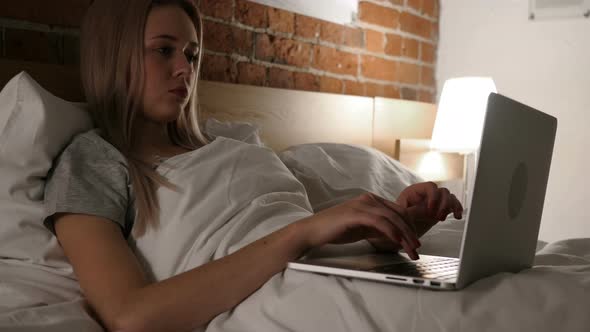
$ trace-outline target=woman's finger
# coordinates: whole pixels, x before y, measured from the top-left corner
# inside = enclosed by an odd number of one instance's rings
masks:
[[[436,215],[436,219],[441,221],[446,219],[447,214],[448,216],[449,211],[453,209],[454,205],[454,203],[451,198],[451,194],[447,188],[441,188],[439,189],[440,197],[438,209]]]
[[[454,203],[454,206],[453,211],[455,219],[461,219],[462,217],[463,212],[463,208],[460,202],[454,194],[452,194],[452,198]]]
[[[419,259],[419,256],[414,245],[410,244],[412,242],[408,242],[405,238],[401,238],[401,241],[396,242],[398,243],[402,246],[404,250],[410,257],[411,258],[415,260]],[[386,218],[382,217],[381,216],[378,220],[378,224],[385,228],[388,228],[394,230],[395,226],[389,222]]]
[[[408,188],[413,188],[413,193],[412,198],[410,202],[411,205],[417,204],[421,202],[426,201],[429,211],[435,213],[437,205],[440,199],[440,194],[438,190],[438,186],[433,182],[424,182],[422,183],[415,184]]]
[[[372,193],[370,193],[370,194],[374,201],[376,201],[380,205],[385,207],[391,209],[400,216],[403,220],[408,221],[409,217],[405,208],[395,203],[377,195]],[[408,223],[409,228],[413,228],[413,225],[411,223]]]
[[[358,210],[375,216],[386,218],[386,220],[400,230],[400,233],[404,240],[413,247],[419,247],[420,245],[416,235],[416,232],[408,226],[404,220],[394,211],[377,203],[374,203],[380,205],[372,205],[371,202],[365,202],[365,205],[358,205]],[[397,241],[401,243],[401,239]]]
[[[412,219],[407,213],[406,209],[403,208],[394,203],[387,200],[375,194],[371,193],[372,197],[378,205],[378,206],[387,209],[384,211],[392,211],[397,215],[387,214],[390,220],[395,223],[399,223],[399,226],[406,235],[408,241],[418,247],[421,245],[417,237],[417,234],[415,226]]]
[[[395,235],[398,230],[396,230],[395,226],[389,222],[387,218],[381,216],[377,216],[366,213],[366,218],[363,218],[361,222],[363,222],[367,226],[371,226],[378,229],[382,233],[388,238],[394,242],[400,243],[404,249],[407,254],[413,259],[419,259],[418,255],[416,251],[405,239],[401,239],[401,243]]]

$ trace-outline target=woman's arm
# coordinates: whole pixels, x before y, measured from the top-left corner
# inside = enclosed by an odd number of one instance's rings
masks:
[[[77,214],[56,215],[55,227],[58,238],[72,265],[87,299],[109,331],[187,331],[207,323],[217,315],[234,307],[273,276],[284,269],[289,261],[296,259],[308,249],[328,243],[350,243],[381,234],[393,242],[400,243],[413,258],[418,258],[415,250],[419,245],[415,234],[397,212],[385,205],[372,194],[364,194],[359,197],[327,209],[293,223],[248,245],[232,254],[159,282],[150,284],[145,277],[139,263],[126,242],[118,225],[100,217]]]
[[[292,224],[257,241],[232,254],[157,283],[148,283],[140,265],[124,238],[118,225],[100,217],[78,214],[65,214],[56,216],[55,226],[59,241],[72,265],[85,296],[105,327],[110,331],[186,331],[206,323],[220,313],[230,309],[252,293],[275,274],[286,267],[287,262],[300,256],[305,251],[305,244],[296,228],[298,224]]]

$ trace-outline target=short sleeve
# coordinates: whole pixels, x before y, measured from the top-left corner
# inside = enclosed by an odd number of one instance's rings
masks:
[[[123,155],[118,156],[114,151],[119,152],[111,146],[112,151],[105,145],[94,139],[82,135],[75,138],[56,160],[46,183],[44,201],[46,217],[43,224],[55,235],[53,215],[57,213],[79,213],[103,217],[120,225],[126,238],[131,227],[125,223],[130,200],[128,171]]]

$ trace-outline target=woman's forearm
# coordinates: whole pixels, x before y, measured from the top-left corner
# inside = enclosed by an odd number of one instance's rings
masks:
[[[125,312],[117,324],[120,331],[186,331],[205,324],[217,315],[234,307],[260,287],[275,274],[285,269],[288,262],[299,257],[308,249],[304,233],[299,223],[294,223],[252,243],[230,255],[203,265],[170,278],[147,286],[134,293],[125,306]]]

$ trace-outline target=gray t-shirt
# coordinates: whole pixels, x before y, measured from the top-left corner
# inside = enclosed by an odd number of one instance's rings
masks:
[[[135,214],[133,201],[134,201],[126,159],[117,149],[101,137],[97,128],[87,132],[77,135],[56,160],[54,165],[49,174],[45,189],[45,208],[47,217],[44,221],[44,225],[55,235],[53,216],[56,213],[78,213],[99,216],[119,224],[123,232],[124,237],[128,239],[133,223]]]

